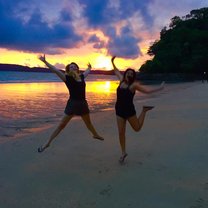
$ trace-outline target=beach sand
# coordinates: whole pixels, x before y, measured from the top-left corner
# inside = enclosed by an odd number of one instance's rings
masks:
[[[47,150],[41,154],[37,152],[37,147],[46,141],[54,127],[40,132],[35,132],[20,139],[0,144],[0,208],[104,208],[208,208],[208,202],[208,84],[203,84],[199,82],[189,84],[181,84],[180,88],[172,91],[164,91],[157,97],[143,103],[135,102],[138,114],[144,104],[156,105],[154,109],[148,112],[143,129],[139,132],[134,132],[127,124],[127,148],[128,156],[124,165],[119,165],[120,150],[114,111],[108,111],[91,114],[92,121],[100,134],[104,137],[105,141],[94,140],[79,118],[72,120]]]

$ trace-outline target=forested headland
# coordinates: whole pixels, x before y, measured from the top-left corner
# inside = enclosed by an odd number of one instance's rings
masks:
[[[161,74],[169,74],[174,73],[190,75],[190,74],[194,75],[198,77],[205,72],[208,72],[208,7],[204,8],[193,10],[188,14],[182,17],[176,16],[171,19],[169,26],[162,29],[160,33],[160,40],[157,40],[149,47],[148,54],[153,57],[152,60],[148,60],[141,66],[139,70],[141,73],[150,74],[160,73]]]

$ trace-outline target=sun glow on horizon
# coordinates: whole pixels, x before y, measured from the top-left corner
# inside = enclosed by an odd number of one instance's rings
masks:
[[[104,93],[114,93],[118,85],[117,81],[97,81],[95,82],[89,82],[86,87],[86,91],[89,92],[94,92],[103,94]]]
[[[96,59],[94,64],[94,68],[98,69],[107,70],[107,71],[112,70],[112,65],[110,57],[105,56],[101,54],[102,55],[99,55]]]
[[[87,53],[87,51],[90,51],[89,48],[83,48],[81,55],[76,48],[73,52],[68,52],[67,50],[65,54],[54,55],[50,55],[46,54],[46,58],[49,63],[58,67],[59,65],[63,70],[68,63],[75,62],[79,65],[80,69],[87,69],[87,64],[91,62],[92,70],[104,70],[108,71],[113,69],[111,61],[111,56],[106,55],[105,50],[103,53],[93,52]],[[38,58],[39,53],[29,53],[21,51],[9,50],[0,48],[0,52],[1,54],[0,59],[0,63],[7,64],[14,64],[26,66],[31,67],[46,67],[44,63],[41,62]],[[143,63],[144,63],[146,59],[150,58],[146,56],[148,55],[144,55],[135,59],[128,59],[117,57],[115,63],[118,69],[122,71],[130,67],[138,70]],[[142,49],[143,55],[147,49],[143,44]]]

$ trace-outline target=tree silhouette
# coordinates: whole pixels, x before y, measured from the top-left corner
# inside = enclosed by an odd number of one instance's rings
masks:
[[[156,40],[149,48],[147,53],[151,56],[154,56],[152,60],[148,60],[140,67],[139,71],[149,73],[201,73],[208,70],[208,8],[202,8],[197,10],[193,10],[187,15],[181,18],[177,16],[173,17],[169,25],[169,28],[165,27],[161,30],[160,35],[160,40]]]

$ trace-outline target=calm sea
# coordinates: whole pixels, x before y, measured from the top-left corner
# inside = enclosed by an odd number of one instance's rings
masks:
[[[55,74],[49,73],[18,72],[17,72],[0,71],[0,87],[1,91],[0,98],[0,138],[14,138],[19,135],[33,131],[35,129],[43,128],[56,122],[62,117],[65,106],[69,96],[68,90],[65,85]],[[86,95],[91,113],[101,111],[109,110],[114,108],[116,96],[116,89],[119,83],[116,76],[104,75],[89,75],[86,80]],[[135,99],[147,99],[144,95],[137,93]]]

